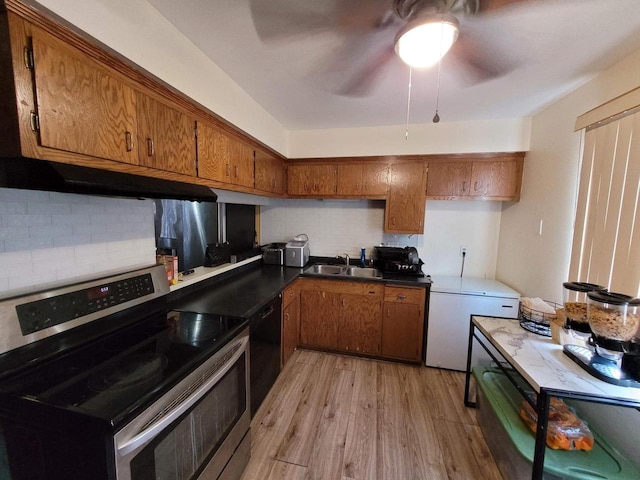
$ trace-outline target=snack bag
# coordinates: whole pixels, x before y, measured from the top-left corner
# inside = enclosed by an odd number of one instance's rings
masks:
[[[579,418],[563,401],[555,397],[551,397],[549,409],[549,414],[546,443],[550,448],[568,450],[583,450],[588,451],[593,448],[594,438],[586,423]],[[523,400],[520,416],[533,432],[535,433],[537,425],[537,413],[526,400]]]

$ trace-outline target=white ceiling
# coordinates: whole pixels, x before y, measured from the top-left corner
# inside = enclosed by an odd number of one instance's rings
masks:
[[[287,18],[287,9],[283,9],[281,17],[289,33],[282,39],[262,42],[255,29],[248,0],[148,0],[151,4],[222,69],[257,102],[289,130],[401,125],[406,122],[409,69],[396,57],[392,58],[368,95],[359,97],[334,94],[345,79],[351,78],[358,71],[351,62],[339,64],[330,61],[340,49],[347,45],[358,45],[366,51],[369,46],[392,44],[396,27],[384,29],[365,46],[357,43],[358,35],[330,31],[290,33],[297,28]],[[442,61],[439,109],[441,121],[466,121],[530,116],[586,81],[595,73],[608,67],[640,48],[640,0],[531,0],[485,16],[459,17],[462,36],[466,33],[482,39],[482,45],[498,58],[510,60],[514,66],[510,73],[484,83],[470,84],[467,73],[450,54]],[[424,71],[414,70],[410,106],[410,124],[429,123],[434,114],[436,96],[437,68]],[[326,15],[333,2],[346,0],[279,0],[273,4],[281,5],[288,2],[295,11],[314,8],[317,15]],[[372,10],[383,2],[391,4],[392,0],[370,0]]]

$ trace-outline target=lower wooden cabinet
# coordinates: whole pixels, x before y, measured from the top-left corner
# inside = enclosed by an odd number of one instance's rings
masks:
[[[348,353],[364,354],[385,358],[416,362],[420,362],[422,355],[425,291],[421,288],[411,288],[387,286],[381,283],[339,281],[315,279],[301,279],[298,283],[300,287],[300,345]]]
[[[298,345],[300,340],[300,291],[296,282],[294,284],[286,288],[283,293],[282,300],[282,340],[281,367],[286,364]]]
[[[420,288],[395,287],[385,286],[382,323],[382,341],[381,356],[396,359],[417,362],[422,361],[424,321],[425,290]]]

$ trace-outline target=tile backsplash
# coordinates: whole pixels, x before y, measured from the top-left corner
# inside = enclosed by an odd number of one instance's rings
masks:
[[[152,201],[0,188],[0,292],[2,292],[114,270],[122,270],[155,263],[155,240]]]

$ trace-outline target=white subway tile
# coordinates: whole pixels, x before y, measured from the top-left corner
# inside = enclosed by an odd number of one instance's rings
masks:
[[[33,215],[40,214],[44,215],[49,214],[67,215],[71,213],[71,205],[68,203],[49,203],[51,202],[43,203],[44,202],[35,203],[37,202],[27,203],[27,214]]]
[[[34,226],[51,225],[51,215],[32,215],[27,214],[23,215],[3,215],[3,227],[25,227]]]

